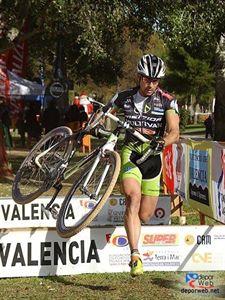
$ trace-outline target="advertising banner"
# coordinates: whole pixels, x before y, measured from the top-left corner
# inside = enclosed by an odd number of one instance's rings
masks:
[[[0,228],[11,228],[42,227],[56,227],[56,219],[47,211],[44,208],[50,200],[50,197],[40,197],[31,203],[24,205],[18,205],[10,198],[7,199],[1,198],[0,205]],[[123,217],[125,209],[125,200],[123,196],[119,195],[111,195],[109,199],[99,214],[92,222],[89,226],[122,225],[123,223]],[[79,198],[74,198],[69,207],[66,217],[66,225],[68,226],[73,224],[73,222],[78,215],[81,216],[93,208],[94,201],[87,198],[81,197]],[[170,197],[166,196],[160,196],[157,206],[153,215],[148,224],[157,225],[168,225],[170,221]],[[58,197],[52,206],[58,211],[64,198]]]
[[[58,236],[54,230],[48,229],[1,230],[0,235],[0,277],[19,277],[36,276],[69,275],[86,273],[121,272],[129,272],[129,265],[128,267],[130,251],[127,238],[124,227],[119,226],[115,228],[110,227],[98,228],[87,228],[69,239],[63,239]],[[223,250],[225,246],[224,226],[142,226],[139,248],[142,256],[145,271],[202,271],[225,270],[225,253]]]
[[[212,167],[211,171],[212,173],[212,186],[213,192],[212,192],[214,211],[214,217],[215,219],[221,221],[219,222],[225,223],[225,145],[219,144],[218,142],[214,142],[213,145]]]
[[[174,194],[174,173],[173,160],[173,156],[172,145],[170,145],[166,147],[163,152],[163,179],[166,186],[167,192],[167,193],[172,194]]]
[[[173,158],[174,180],[174,189],[177,194],[184,199],[187,199],[187,181],[188,175],[187,168],[188,146],[185,141],[186,140],[179,140],[181,141],[177,143],[172,145]]]
[[[197,142],[190,140],[187,142],[190,144],[189,153],[188,169],[189,173],[188,182],[188,200],[191,206],[196,209],[200,211],[204,214],[210,217],[214,216],[213,212],[212,193],[211,170],[212,147],[212,143],[208,142]]]

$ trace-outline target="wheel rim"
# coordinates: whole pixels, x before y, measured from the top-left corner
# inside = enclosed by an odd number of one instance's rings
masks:
[[[14,190],[15,198],[22,199],[26,200],[27,196],[31,198],[38,193],[42,193],[51,187],[57,174],[55,173],[50,176],[51,172],[54,170],[59,171],[58,167],[63,158],[67,159],[70,152],[68,150],[69,142],[64,144],[64,143],[58,148],[51,151],[46,155],[40,158],[39,162],[43,168],[41,169],[36,165],[35,160],[36,156],[42,153],[48,148],[52,147],[70,133],[69,129],[63,127],[55,130],[44,138],[44,140],[36,144],[22,164],[19,170],[16,175]]]
[[[111,155],[107,155],[107,157],[101,159],[96,169],[96,171],[92,179],[88,185],[88,191],[91,195],[96,189],[100,180],[102,172],[106,166],[109,166],[109,169],[106,175],[104,183],[99,193],[100,196],[97,199],[97,201],[91,197],[87,195],[87,193],[81,191],[81,187],[84,182],[86,177],[79,181],[74,189],[70,191],[70,195],[68,194],[65,201],[67,203],[63,209],[62,219],[60,220],[63,230],[67,231],[74,230],[72,229],[79,226],[94,212],[92,211],[96,209],[105,193],[111,183],[115,168],[115,158]],[[90,169],[96,157],[95,157],[85,166],[85,170],[80,170],[79,173],[80,173],[77,177],[81,176],[82,171],[84,176]]]

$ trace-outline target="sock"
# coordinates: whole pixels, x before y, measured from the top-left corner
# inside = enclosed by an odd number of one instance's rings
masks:
[[[140,254],[138,250],[139,249],[132,249],[131,252],[131,259],[132,261],[140,259]]]

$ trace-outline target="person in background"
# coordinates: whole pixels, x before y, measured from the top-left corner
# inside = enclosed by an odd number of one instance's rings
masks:
[[[83,128],[85,124],[88,120],[88,116],[86,112],[85,111],[84,107],[83,107],[81,104],[79,108],[80,114],[80,127],[81,127]]]
[[[75,104],[73,104],[69,106],[69,108],[65,114],[65,122],[66,126],[68,126],[74,132],[80,129],[80,111],[77,105]]]
[[[86,113],[87,113],[88,117],[90,117],[90,116],[93,111],[93,105],[89,100],[89,98],[85,92],[82,92],[80,96],[80,106],[81,104],[84,108]]]
[[[28,105],[27,109],[25,109],[25,123],[26,129],[28,136],[28,147],[31,147],[31,144],[32,140],[35,140],[35,142],[38,142],[40,138],[41,134],[41,126],[39,121],[37,117],[38,116],[40,115],[39,110],[35,104],[35,102],[30,102]]]
[[[21,146],[24,147],[25,147],[25,134],[26,130],[25,125],[24,114],[21,110],[18,114],[18,117],[16,123],[16,127],[21,138]]]
[[[205,138],[208,139],[209,134],[212,139],[213,137],[213,120],[211,115],[209,115],[207,119],[204,121],[205,129]]]
[[[58,108],[56,106],[56,102],[55,100],[51,100],[48,105],[48,106],[45,110],[42,117],[42,125],[45,130],[45,134],[52,130],[53,129],[59,126],[60,126],[60,112]]]
[[[6,142],[6,146],[9,148],[12,148],[13,146],[12,137],[10,132],[10,128],[12,124],[10,116],[10,110],[9,105],[6,104],[4,98],[1,98],[0,101],[0,118],[2,123],[3,129],[3,134]]]

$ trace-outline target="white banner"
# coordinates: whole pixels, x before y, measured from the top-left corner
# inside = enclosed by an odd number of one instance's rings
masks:
[[[214,142],[213,147],[212,166],[216,166],[217,167],[212,167],[212,187],[213,207],[214,217],[215,219],[221,221],[219,222],[225,223],[225,153],[224,144],[223,146],[218,143]]]
[[[187,144],[185,144],[181,139],[181,142],[172,145],[173,153],[174,179],[175,191],[178,195],[184,199],[187,199],[187,188],[186,184],[187,172],[187,158],[188,154],[187,149]]]
[[[0,237],[0,277],[16,277],[39,276],[81,274],[82,273],[125,272],[129,271],[128,265],[130,252],[124,227],[108,228],[86,228],[77,235],[69,239],[63,239],[58,236],[54,230],[39,229],[21,230],[1,230]],[[224,250],[225,244],[224,226],[143,226],[140,241],[139,247],[142,257],[145,271],[202,271],[225,270],[225,254]]]
[[[0,198],[0,228],[7,228],[52,227],[56,227],[56,221],[51,214],[45,211],[44,208],[51,199],[48,197],[40,197],[31,203],[24,205],[18,205],[10,198]],[[124,197],[116,195],[112,195],[96,218],[91,224],[91,226],[119,225],[123,225],[123,217],[125,209],[125,201]],[[157,225],[168,225],[170,220],[170,197],[166,196],[160,196],[155,212],[148,224]],[[76,216],[85,214],[94,206],[93,201],[87,198],[76,198],[70,206],[66,215],[66,225],[68,226],[72,224]],[[64,198],[58,197],[52,206],[58,211]]]

